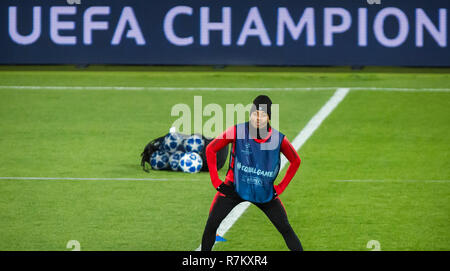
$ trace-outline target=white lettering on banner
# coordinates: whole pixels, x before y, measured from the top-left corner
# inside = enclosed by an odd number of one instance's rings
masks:
[[[352,20],[351,15],[346,9],[342,8],[324,8],[324,46],[333,46],[333,33],[342,33],[346,31],[350,28]],[[340,16],[342,19],[342,23],[338,25],[333,24],[333,16]]]
[[[177,16],[181,14],[188,15],[192,15],[193,11],[194,10],[190,7],[186,6],[177,6],[169,10],[164,19],[164,33],[166,37],[167,40],[171,43],[177,46],[185,46],[193,44],[194,40],[195,39],[191,36],[185,37],[179,37],[179,36],[175,34],[174,27],[174,21]]]
[[[237,45],[241,46],[245,45],[248,36],[259,36],[262,46],[270,46],[271,42],[258,9],[257,7],[252,7],[250,10],[246,19],[237,43]],[[255,28],[252,27],[254,24]]]
[[[277,46],[284,46],[285,32],[285,26],[291,35],[294,40],[298,40],[298,39],[306,25],[307,36],[306,38],[308,46],[313,46],[316,44],[314,22],[314,8],[306,8],[303,13],[296,26],[293,21],[287,8],[282,7],[278,9],[277,34]]]
[[[76,44],[76,36],[62,36],[59,34],[59,30],[75,30],[75,22],[71,21],[63,21],[65,22],[59,20],[59,15],[72,15],[76,14],[76,8],[73,6],[55,6],[50,8],[50,36],[52,41],[56,44],[68,45],[72,45]]]
[[[108,28],[108,22],[106,21],[93,21],[92,18],[95,15],[109,15],[110,13],[110,7],[108,6],[95,6],[87,9],[84,14],[84,32],[83,30],[84,36],[84,44],[88,45],[92,44],[92,30],[107,30]]]
[[[18,33],[17,26],[18,19],[17,18],[17,7],[11,6],[8,13],[9,17],[9,34],[13,41],[17,43],[22,45],[26,45],[33,44],[40,37],[41,33],[41,6],[33,7],[33,27],[31,33],[28,35],[22,35]]]
[[[359,8],[358,11],[358,46],[363,47],[367,46],[367,8]]]
[[[212,30],[218,31],[222,31],[222,45],[226,46],[231,44],[231,7],[226,7],[222,8],[222,22],[210,22],[209,18],[210,12],[210,7],[200,7],[200,30],[201,28],[200,37],[200,45],[206,46],[210,44],[209,33]]]
[[[311,47],[321,45],[329,47],[344,43],[355,42],[358,47],[367,47],[370,40],[388,48],[400,47],[407,42],[412,42],[415,47],[423,47],[427,45],[434,44],[444,48],[448,46],[447,16],[448,8],[430,9],[418,8],[405,10],[395,7],[388,7],[377,10],[375,14],[368,14],[368,8],[362,7],[352,10],[340,7],[326,7],[321,10],[311,7],[297,10],[280,7],[274,9],[276,17],[270,21],[273,25],[266,26],[268,18],[262,16],[258,7],[250,7],[244,18],[233,18],[232,14],[242,14],[242,12],[233,13],[232,7],[213,8],[204,6],[196,10],[189,6],[174,6],[165,13],[162,22],[156,22],[151,17],[145,18],[145,25],[162,23],[163,36],[172,46],[192,46],[196,44],[204,47],[217,45],[218,41],[222,46],[246,46],[249,38],[257,39],[262,47],[273,46],[271,39],[273,37],[277,48],[293,42]],[[121,7],[120,18],[111,18],[118,12],[111,12],[116,6],[51,6],[47,13],[40,5],[32,8],[31,21],[25,18],[30,12],[21,7],[11,6],[8,9],[8,33],[11,40],[19,45],[31,45],[39,40],[43,34],[49,35],[48,39],[59,45],[76,45],[81,39],[83,45],[89,46],[100,43],[94,37],[98,31],[107,31],[112,34],[110,45],[120,45],[125,38],[134,40],[137,46],[149,45],[146,41],[159,33],[144,33],[132,6]],[[174,24],[178,17],[192,21],[191,29],[184,24],[184,34],[177,27],[181,24]],[[210,39],[211,32],[219,32],[222,39]],[[49,31],[42,32],[42,22],[49,22]],[[211,14],[222,12],[218,19],[211,19]],[[323,35],[323,44],[318,44],[317,35]],[[242,22],[242,26],[233,24],[233,19]],[[345,35],[346,39],[335,39],[340,35]],[[391,27],[394,34],[386,32]],[[316,20],[323,20],[323,24],[318,24]],[[316,28],[320,25],[322,33]],[[323,18],[317,15],[323,12]],[[112,32],[109,28],[114,23]],[[349,35],[356,36],[349,40]],[[197,22],[199,31],[195,30]],[[81,33],[77,29],[82,28]],[[303,35],[305,39],[299,39]]]
[[[401,45],[406,39],[409,31],[409,27],[408,20],[404,12],[398,8],[388,7],[390,8],[385,8],[380,11],[376,16],[374,22],[374,31],[376,39],[383,45],[387,47],[397,47]],[[391,39],[386,36],[384,30],[384,23],[387,16],[391,16],[395,17],[399,24],[399,28],[397,36]]]
[[[137,45],[144,45],[146,43],[132,8],[130,7],[124,7],[114,34],[111,44],[116,45],[120,44],[123,33],[128,22],[130,28],[127,32],[126,37],[135,39]]]
[[[447,10],[443,8],[439,9],[439,31],[435,26],[427,15],[423,9],[419,8],[416,11],[416,47],[423,47],[424,33],[423,29],[426,28],[430,34],[440,47],[447,47],[447,27],[446,29],[447,23]]]

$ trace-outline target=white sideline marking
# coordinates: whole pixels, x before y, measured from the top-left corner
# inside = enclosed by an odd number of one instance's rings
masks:
[[[270,88],[266,87],[265,88],[239,87],[137,87],[115,86],[27,86],[11,85],[13,86],[0,85],[0,89],[14,89],[37,90],[102,90],[125,91],[309,91],[332,90],[343,88],[352,90],[371,91],[390,91],[413,92],[418,92],[422,91],[431,92],[450,92],[450,88],[395,88],[373,87],[305,87],[301,88],[277,87]]]
[[[293,147],[298,151],[307,140],[328,116],[346,96],[350,90],[349,88],[338,88],[336,92],[333,95],[322,108],[318,111],[300,132],[292,142]],[[236,206],[228,215],[222,222],[217,231],[220,236],[224,236],[228,231],[247,209],[251,203],[249,202],[243,202]],[[283,156],[282,157],[280,167],[280,172],[287,163],[287,159]],[[201,244],[196,250],[197,251],[201,250]]]
[[[421,91],[440,92],[449,92],[450,90],[450,88],[394,88],[376,87],[350,87],[350,90],[360,90],[379,91],[386,91],[415,92]]]
[[[359,180],[355,179],[357,180],[334,180],[334,182],[349,183],[421,183],[419,182],[428,183],[446,183],[450,182],[450,180],[391,180],[383,179],[375,180],[369,179],[363,180]]]
[[[186,181],[186,179],[178,179],[156,178],[82,178],[62,177],[0,177],[0,180],[67,180],[98,181],[104,181],[102,180],[111,181]],[[192,181],[196,181],[199,179],[188,179],[188,180]]]

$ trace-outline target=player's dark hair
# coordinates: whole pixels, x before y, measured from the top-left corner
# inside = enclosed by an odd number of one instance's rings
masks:
[[[270,120],[271,118],[271,110],[272,102],[270,98],[266,95],[258,95],[253,101],[253,105],[250,114],[257,110],[259,110],[263,111],[267,113],[269,117]]]

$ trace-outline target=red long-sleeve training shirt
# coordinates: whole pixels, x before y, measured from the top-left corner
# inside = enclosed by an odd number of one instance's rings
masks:
[[[235,126],[232,126],[225,131],[211,142],[206,149],[206,156],[212,184],[216,189],[222,182],[218,175],[216,154],[220,149],[224,148],[227,144],[232,143],[233,151],[235,144]],[[290,163],[285,175],[279,184],[274,186],[275,190],[278,195],[281,195],[294,176],[300,166],[301,160],[298,154],[286,137],[285,136],[281,144],[281,151]],[[227,182],[234,182],[233,170],[228,170],[225,180]],[[271,134],[271,128],[266,138],[262,139],[254,139],[257,143],[262,143],[268,140]]]

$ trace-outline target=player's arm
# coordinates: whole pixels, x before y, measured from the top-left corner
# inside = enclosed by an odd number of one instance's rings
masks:
[[[275,190],[278,195],[281,195],[284,191],[296,173],[300,165],[301,161],[301,160],[298,154],[286,137],[284,137],[284,138],[281,145],[281,151],[290,163],[285,175],[279,184],[274,186]]]
[[[230,143],[234,142],[235,138],[235,126],[229,128],[211,142],[208,145],[206,149],[206,155],[208,167],[212,184],[216,190],[223,182],[219,177],[217,169],[217,152],[223,148]]]

